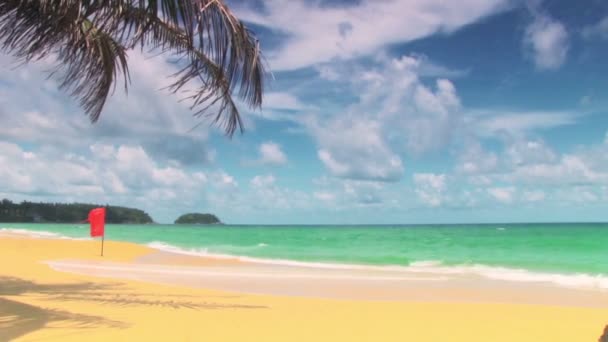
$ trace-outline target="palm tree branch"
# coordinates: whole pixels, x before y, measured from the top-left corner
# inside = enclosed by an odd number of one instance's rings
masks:
[[[122,10],[122,23],[128,26],[130,31],[137,32],[132,39],[131,46],[145,46],[172,52],[181,59],[187,59],[187,65],[174,75],[178,79],[169,86],[170,90],[176,93],[183,89],[193,81],[198,80],[200,84],[194,93],[186,98],[192,100],[191,109],[196,110],[194,116],[213,116],[213,122],[222,126],[229,137],[238,129],[243,130],[242,121],[238,108],[232,96],[234,89],[241,86],[234,82],[234,74],[240,71],[233,69],[226,70],[201,49],[196,46],[194,42],[181,27],[174,25],[170,22],[162,20],[148,11],[135,7],[129,7]],[[263,87],[262,75],[259,76],[259,89]],[[260,67],[257,71],[263,74],[263,69],[259,61]],[[259,55],[254,57],[261,61]],[[239,93],[240,98],[246,97]],[[242,85],[239,90],[244,91]],[[258,103],[261,105],[261,96]],[[255,71],[254,67],[249,69]]]
[[[201,81],[201,85],[189,97],[193,102],[192,108],[197,116],[204,114],[214,116],[214,122],[222,124],[227,134],[231,136],[238,127],[242,131],[242,123],[238,109],[232,96],[236,93],[249,107],[259,108],[262,103],[265,71],[258,43],[254,36],[230,11],[222,0],[0,0],[0,47],[23,61],[42,58],[50,54],[58,56],[63,77],[61,87],[80,99],[80,103],[94,122],[98,119],[119,73],[123,73],[126,89],[129,78],[126,55],[127,50],[136,46],[149,46],[172,52],[186,60],[188,64],[175,75],[177,79],[170,87],[173,92],[185,91],[186,85],[195,80]]]
[[[58,4],[43,0],[31,1],[5,0],[0,3],[0,38],[0,47],[24,62],[52,55],[58,59],[58,66],[52,74],[60,74],[61,80],[60,87],[79,99],[80,104],[93,122],[97,121],[113,86],[118,73],[122,73],[125,80],[125,88],[128,81],[128,71],[126,51],[125,47],[109,35],[100,30],[89,20],[82,16],[81,7],[78,2],[70,2],[62,1]]]

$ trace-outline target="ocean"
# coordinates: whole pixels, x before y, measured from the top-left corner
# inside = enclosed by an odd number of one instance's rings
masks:
[[[567,286],[608,289],[608,223],[564,223],[558,224],[409,225],[314,226],[274,226],[252,225],[195,226],[181,225],[106,225],[106,239],[144,244],[162,250],[192,255],[224,257],[234,256],[246,260],[280,264],[334,268],[374,268],[383,267],[433,273],[469,273],[492,278],[516,281],[545,281]],[[27,234],[36,237],[50,237],[76,239],[88,239],[88,224],[32,224],[0,223],[0,231]]]

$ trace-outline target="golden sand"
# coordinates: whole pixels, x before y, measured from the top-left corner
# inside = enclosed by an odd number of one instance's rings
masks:
[[[106,241],[106,257],[98,257],[99,243],[94,241],[47,240],[0,237],[0,340],[41,341],[338,341],[596,341],[608,322],[608,308],[568,307],[519,304],[463,303],[434,303],[319,299],[232,293],[179,286],[161,285],[130,280],[122,280],[79,275],[54,271],[43,261],[69,259],[126,262],[144,257],[152,251],[146,247],[132,244]]]

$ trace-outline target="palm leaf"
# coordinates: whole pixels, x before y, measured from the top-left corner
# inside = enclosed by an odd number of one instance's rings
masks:
[[[157,49],[178,55],[187,64],[173,77],[177,78],[170,88],[174,92],[182,91],[190,82],[200,82],[194,94],[190,95],[195,116],[211,115],[214,122],[220,124],[229,136],[243,127],[238,109],[232,97],[234,93],[250,107],[259,108],[262,103],[265,73],[258,42],[253,35],[231,12],[221,0],[0,0],[0,47],[26,62],[53,54],[59,58],[59,69],[62,78],[61,87],[80,100],[80,104],[93,122],[97,121],[119,73],[123,74],[127,89],[129,78],[126,51],[135,47]]]
[[[128,80],[128,69],[125,48],[110,36],[97,29],[92,22],[80,16],[80,6],[76,3],[63,3],[63,6],[53,6],[43,1],[13,1],[0,1],[0,43],[3,49],[10,51],[15,56],[26,61],[43,58],[51,53],[57,57],[59,66],[54,73],[61,75],[60,88],[65,89],[80,100],[81,105],[94,122],[98,120],[107,98],[110,93],[117,75],[120,71]]]

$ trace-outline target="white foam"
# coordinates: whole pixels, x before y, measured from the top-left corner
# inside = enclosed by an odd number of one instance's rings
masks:
[[[78,238],[70,237],[60,234],[52,232],[46,231],[38,231],[16,228],[7,227],[5,228],[0,228],[0,234],[5,233],[19,235],[23,235],[31,238],[42,239],[54,239],[75,240],[90,240],[90,238]]]
[[[423,280],[438,281],[442,281],[447,279],[440,277],[431,277],[409,276],[405,274],[374,276],[363,274],[333,273],[297,272],[283,272],[279,273],[259,270],[252,272],[230,270],[214,268],[214,269],[152,265],[122,264],[124,265],[110,264],[93,264],[89,262],[68,261],[47,261],[46,263],[54,269],[61,271],[69,271],[76,272],[80,271],[91,272],[91,270],[98,270],[114,272],[127,272],[131,275],[135,275],[135,279],[141,280],[136,274],[147,273],[198,276],[206,276],[236,278],[267,278],[284,279],[288,278],[297,279],[324,279],[347,280],[404,281],[419,281]]]
[[[350,269],[355,270],[398,271],[409,273],[421,273],[435,275],[470,276],[477,276],[491,279],[515,282],[550,283],[563,287],[583,289],[595,289],[608,290],[608,276],[587,274],[583,273],[569,274],[538,272],[521,269],[474,264],[470,265],[445,265],[437,260],[424,260],[413,262],[409,266],[391,265],[382,266],[315,262],[308,262],[280,259],[269,259],[213,253],[209,253],[207,249],[184,249],[161,242],[154,242],[147,245],[158,250],[188,255],[225,259],[235,259],[246,262],[286,266],[328,269]]]
[[[418,266],[414,265],[407,267],[409,270],[420,273],[437,274],[464,275],[475,275],[492,279],[519,282],[552,283],[560,286],[572,288],[603,289],[608,289],[608,276],[604,275],[595,275],[582,273],[568,274],[541,272],[537,272],[524,269],[520,269],[473,264],[475,265],[469,265],[443,266],[439,265],[435,266]]]
[[[262,242],[262,243],[257,244],[257,247],[266,247],[269,245],[267,244]]]
[[[220,259],[236,259],[240,261],[261,264],[289,266],[314,268],[333,269],[387,269],[391,266],[375,266],[348,264],[341,264],[321,262],[306,262],[284,259],[269,259],[227,254],[211,253],[206,248],[188,249],[180,248],[163,242],[156,241],[146,245],[149,247],[163,251],[180,254],[213,258]],[[402,266],[396,266],[400,268]]]
[[[411,263],[410,266],[413,267],[430,267],[437,266],[441,265],[441,261],[435,260],[425,260],[421,261],[416,261]]]

